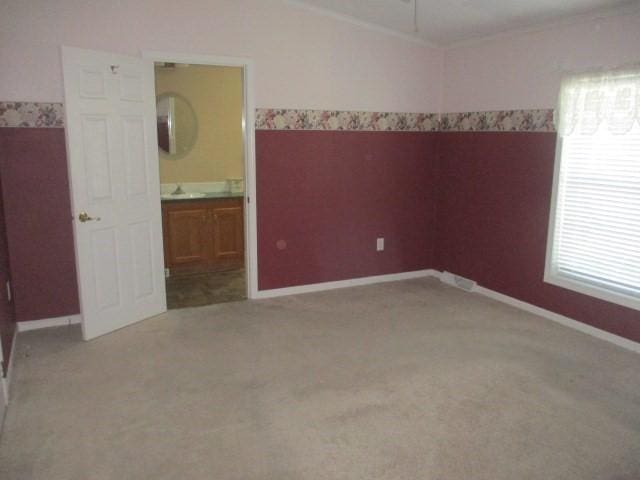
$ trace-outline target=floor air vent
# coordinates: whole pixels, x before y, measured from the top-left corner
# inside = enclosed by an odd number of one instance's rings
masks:
[[[446,271],[441,274],[441,280],[442,282],[464,290],[471,292],[475,290],[477,285],[478,284],[474,281]]]

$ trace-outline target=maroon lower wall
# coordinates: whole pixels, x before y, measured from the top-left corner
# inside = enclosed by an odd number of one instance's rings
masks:
[[[16,321],[23,321],[71,315],[79,313],[69,192],[64,131],[60,128],[0,128],[0,140],[3,146],[0,156],[0,166],[15,305]]]
[[[14,305],[9,299],[8,292],[5,287],[6,282],[10,280],[10,267],[6,233],[6,228],[4,214],[4,207],[2,199],[2,191],[0,187],[0,340],[2,347],[4,372],[0,373],[6,375],[9,365],[12,344],[16,329],[15,318]],[[3,151],[3,144],[0,138],[0,151]]]
[[[543,275],[556,134],[515,132],[444,132],[432,133],[316,131],[261,131],[256,132],[257,165],[259,289],[268,289],[431,268],[446,270],[474,279],[483,286],[636,341],[640,341],[640,313],[544,283]],[[15,314],[18,321],[55,317],[79,313],[63,129],[0,128],[0,167],[15,304]],[[12,326],[10,311],[4,312],[0,292],[0,328],[5,344]],[[385,236],[385,252],[375,252],[375,238]],[[3,260],[0,241],[0,281]]]
[[[437,133],[362,132],[259,131],[256,136],[258,197],[259,288],[266,289],[433,268],[434,200]],[[0,162],[7,209],[8,237],[12,263],[17,321],[25,321],[79,313],[63,129],[1,128],[0,137],[4,143]],[[385,252],[375,252],[375,239],[380,236],[385,237]],[[279,239],[286,241],[286,248],[280,250],[276,245]]]
[[[434,257],[433,243],[436,148],[437,133],[316,131],[257,131],[256,136],[257,168],[259,289],[269,289],[432,268]],[[376,237],[385,237],[385,251],[376,253]]]
[[[445,270],[473,279],[485,287],[566,316],[635,341],[640,341],[640,312],[547,284],[543,282],[548,222],[555,152],[555,133],[495,132],[442,132],[439,137],[440,160],[438,166],[438,176],[436,254],[438,269]]]

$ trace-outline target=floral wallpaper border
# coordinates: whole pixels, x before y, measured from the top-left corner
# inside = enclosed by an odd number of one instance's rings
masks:
[[[312,110],[256,109],[256,130],[334,130],[357,131],[515,131],[538,132],[554,132],[553,109],[474,112],[435,114],[360,112]]]
[[[335,131],[396,131],[419,132],[452,131],[507,131],[554,132],[553,109],[449,113],[440,114],[432,113],[408,113],[283,109],[256,109],[256,130],[312,130]],[[62,103],[20,102],[0,102],[0,127],[64,128],[64,109]]]
[[[42,128],[62,128],[64,125],[64,111],[62,103],[21,102],[0,102],[0,127],[19,127]]]
[[[537,110],[520,110],[450,113],[441,114],[439,131],[511,131],[534,132],[555,132],[554,117],[554,111],[551,109],[541,109]]]
[[[368,131],[437,131],[439,126],[439,115],[432,113],[403,113],[381,112],[311,110],[280,109],[256,109],[256,130],[317,130]]]

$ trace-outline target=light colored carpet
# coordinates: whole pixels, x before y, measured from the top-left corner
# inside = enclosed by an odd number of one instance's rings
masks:
[[[242,302],[175,311],[91,342],[81,342],[79,328],[59,328],[19,334],[12,399],[0,445],[0,478],[9,480],[194,479],[291,480],[316,479],[469,480],[563,479],[634,480],[640,479],[640,356],[501,304],[424,279],[252,302]]]

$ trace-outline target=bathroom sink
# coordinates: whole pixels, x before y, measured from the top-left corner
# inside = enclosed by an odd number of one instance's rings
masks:
[[[162,193],[161,198],[165,200],[176,199],[192,199],[201,198],[205,196],[205,193],[199,192],[187,192],[189,193],[169,194],[163,194]]]

